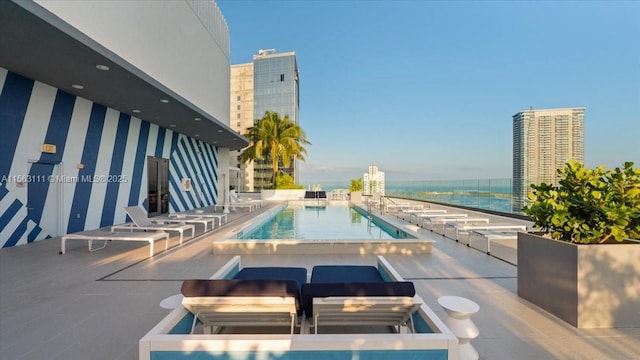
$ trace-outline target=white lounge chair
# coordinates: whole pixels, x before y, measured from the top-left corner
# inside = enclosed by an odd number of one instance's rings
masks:
[[[187,224],[202,224],[206,233],[209,227],[214,228],[215,224],[213,219],[209,217],[197,216],[175,215],[170,215],[162,217],[158,217],[148,218],[143,208],[139,206],[135,207],[128,207],[132,209],[130,210],[136,212],[136,216],[147,218],[151,223],[166,224],[176,223]]]
[[[250,213],[251,212],[258,208],[258,205],[256,204],[238,203],[237,201],[236,203],[230,202],[227,206],[233,209],[237,208],[241,208],[248,209]],[[226,204],[216,204],[214,206],[216,212],[218,208],[219,207],[224,209],[225,205]]]
[[[388,212],[391,211],[399,211],[404,208],[408,209],[411,205],[411,203],[407,202],[398,202],[398,203],[390,201],[385,201],[383,205],[383,210]]]
[[[125,210],[134,223],[130,223],[121,225],[115,225],[111,227],[111,232],[116,232],[116,230],[131,230],[129,231],[140,230],[162,231],[169,232],[173,231],[180,233],[180,244],[182,244],[184,236],[184,232],[187,230],[191,230],[191,237],[195,236],[195,225],[179,223],[153,223],[146,215],[142,208],[138,206],[131,206],[129,207],[125,207]]]
[[[504,223],[495,224],[472,224],[450,223],[446,223],[444,230],[444,236],[448,237],[457,241],[460,241],[466,244],[469,242],[468,236],[470,231],[477,230],[490,230],[513,231],[526,231],[527,228],[526,225],[520,225]],[[466,235],[466,238],[461,238],[460,234],[461,235]]]
[[[444,209],[403,209],[401,208],[399,212],[396,213],[396,217],[401,218],[404,220],[408,219],[409,223],[413,217],[417,217],[416,218],[422,214],[426,215],[435,214],[444,214],[448,211]]]
[[[61,237],[61,247],[60,254],[65,254],[66,250],[66,240],[87,240],[89,252],[100,250],[105,248],[109,241],[144,241],[150,243],[150,257],[154,255],[154,241],[165,239],[165,252],[168,248],[169,234],[165,232],[155,232],[151,233],[147,232],[127,232],[125,233],[111,232],[100,230],[92,230],[90,231],[84,231],[65,235]],[[94,241],[102,241],[104,242],[102,246],[97,248],[92,247]]]
[[[464,218],[468,217],[468,214],[462,213],[448,213],[422,213],[412,214],[409,221],[412,223],[412,219],[416,218],[416,225],[423,226],[425,221],[430,221],[436,218]]]
[[[332,325],[353,326],[392,326],[397,333],[403,326],[407,326],[410,332],[415,333],[412,317],[413,313],[424,303],[419,296],[409,297],[358,296],[360,297],[330,297],[313,299],[313,321],[314,331],[317,335],[318,326]]]
[[[469,235],[469,246],[471,247],[487,253],[487,254],[491,254],[491,243],[496,241],[509,242],[517,243],[517,232],[513,231],[480,230],[472,230]]]
[[[236,205],[245,205],[249,204],[254,206],[254,210],[259,208],[263,206],[264,204],[263,200],[252,200],[244,199],[240,198],[238,194],[233,189],[230,193],[230,199],[231,205],[232,207]]]
[[[183,282],[181,291],[183,295],[182,305],[194,315],[191,333],[195,329],[197,319],[201,322],[208,333],[213,333],[225,326],[251,327],[262,326],[290,326],[290,333],[293,333],[299,315],[301,311],[298,284],[293,280],[187,280]]]
[[[393,327],[395,331],[400,332],[402,327],[406,326],[411,332],[415,332],[412,320],[412,315],[423,303],[422,299],[416,295],[413,283],[404,281],[400,282],[375,281],[369,277],[369,271],[365,272],[356,270],[355,277],[360,278],[366,282],[341,282],[337,283],[325,282],[332,278],[335,271],[323,271],[326,275],[312,274],[312,282],[302,285],[302,294],[304,311],[316,334],[319,326],[333,325],[348,326],[386,326]],[[355,279],[347,277],[347,281]]]
[[[229,195],[229,204],[221,203],[214,205],[214,211],[217,211],[219,207],[223,209],[225,208],[225,205],[235,210],[235,208],[243,208],[247,209],[251,212],[257,209],[262,206],[262,201],[248,201],[240,200],[238,196],[235,191],[231,191]]]
[[[212,228],[215,228],[215,220],[217,220],[220,227],[223,223],[227,223],[228,218],[226,213],[212,213],[202,212],[195,210],[198,212],[192,212],[174,213],[169,215],[170,218],[180,219],[184,217],[195,218],[210,218],[214,220]]]
[[[215,226],[215,222],[213,218],[200,216],[174,215],[170,215],[166,217],[157,217],[149,218],[150,221],[154,223],[165,224],[177,223],[184,224],[202,224],[206,233],[210,227],[212,230]]]
[[[145,219],[151,223],[160,224],[203,224],[205,233],[207,231],[209,226],[214,227],[214,220],[210,218],[196,217],[173,218],[171,217],[158,217],[148,218],[145,211],[142,207],[138,206],[132,206],[124,208],[125,210],[131,218],[133,213],[137,218],[141,219]]]
[[[489,218],[472,217],[452,218],[442,217],[444,218],[434,218],[426,219],[423,223],[423,228],[436,232],[440,234],[444,234],[444,228],[447,223],[477,224],[489,224]]]
[[[406,214],[422,214],[420,213],[428,214],[441,213],[445,213],[448,211],[444,209],[434,209],[412,208],[406,209],[402,208],[401,207],[400,212]]]
[[[158,217],[148,218],[145,211],[142,207],[138,206],[131,206],[129,207],[125,207],[125,210],[129,216],[133,219],[133,215],[142,220],[146,219],[146,221],[157,224],[202,224],[205,232],[208,231],[209,225],[213,230],[214,226],[214,220],[210,218],[200,217],[202,216],[192,217],[183,216],[183,217],[178,216]]]

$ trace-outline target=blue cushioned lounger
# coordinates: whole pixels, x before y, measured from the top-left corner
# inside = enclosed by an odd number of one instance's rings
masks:
[[[380,282],[328,283],[309,283],[302,286],[302,301],[305,314],[309,318],[313,316],[313,299],[332,297],[369,297],[374,296],[397,297],[412,297],[416,294],[413,282],[384,282]]]
[[[211,333],[225,326],[246,326],[250,327],[263,326],[290,325],[290,330],[292,334],[297,320],[302,313],[300,291],[297,282],[293,280],[249,280],[233,279],[229,280],[213,279],[205,280],[187,280],[183,282],[181,289],[183,296],[182,305],[188,310],[195,315],[191,331],[195,328],[197,318]]]
[[[348,326],[357,325],[386,325],[393,326],[398,332],[405,324],[413,333],[412,313],[416,311],[422,303],[421,299],[415,296],[415,288],[412,282],[385,282],[375,266],[342,265],[325,265],[313,267],[311,282],[302,286],[302,297],[304,312],[307,318],[311,320],[313,328],[317,334],[319,324]]]
[[[272,326],[280,324],[290,324],[292,334],[296,322],[296,318],[303,315],[301,296],[301,287],[306,282],[307,274],[306,268],[284,267],[248,267],[240,270],[233,279],[187,280],[183,282],[181,290],[184,297],[183,306],[193,313],[202,323],[212,331],[222,326]],[[196,324],[194,319],[192,331]]]

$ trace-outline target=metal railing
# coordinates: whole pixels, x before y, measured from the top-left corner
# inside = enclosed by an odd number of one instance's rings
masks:
[[[513,196],[513,181],[509,178],[484,179],[435,181],[386,181],[385,192],[385,198],[392,197],[419,200],[486,210],[506,213],[521,214],[521,209],[515,204]],[[339,187],[344,187],[344,184],[335,183],[320,184],[322,188],[328,190]]]

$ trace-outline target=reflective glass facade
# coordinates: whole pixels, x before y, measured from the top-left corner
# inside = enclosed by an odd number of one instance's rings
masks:
[[[283,118],[286,114],[291,122],[298,123],[299,97],[299,84],[298,71],[295,52],[279,53],[272,51],[261,51],[259,55],[254,56],[254,119],[261,119],[266,111],[275,111]],[[254,184],[255,190],[272,187],[272,172],[270,159],[254,163]],[[283,169],[297,180],[296,163],[292,160],[290,169]]]

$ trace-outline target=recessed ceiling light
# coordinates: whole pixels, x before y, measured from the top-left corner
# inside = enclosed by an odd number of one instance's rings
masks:
[[[108,71],[110,68],[106,65],[100,64],[95,65],[96,69],[103,71]]]
[[[171,124],[169,125],[171,128],[175,128],[177,126],[175,124]]]
[[[222,133],[224,131],[220,129],[217,130],[218,133]]]
[[[169,100],[165,99],[160,99],[160,102],[165,103],[169,103]]]
[[[77,84],[72,84],[72,86],[71,84],[72,88],[79,89],[84,89],[84,86]]]
[[[141,111],[142,110],[135,109],[131,111],[134,113],[140,113]]]
[[[202,119],[198,117],[197,117],[193,119],[196,121],[200,121]]]

